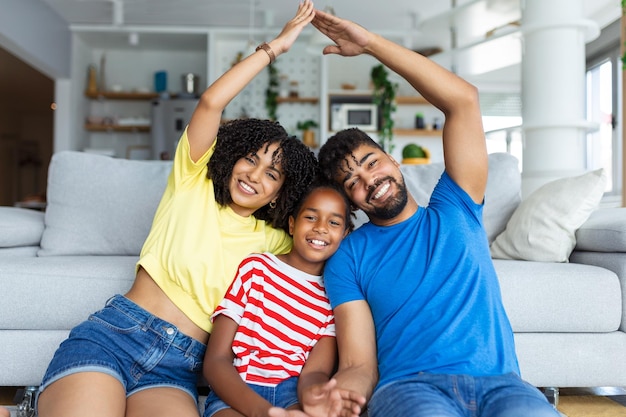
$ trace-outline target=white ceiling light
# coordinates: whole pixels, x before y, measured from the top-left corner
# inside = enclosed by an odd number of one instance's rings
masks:
[[[139,33],[137,32],[130,32],[128,35],[128,39],[129,45],[134,46],[138,46],[139,44]]]

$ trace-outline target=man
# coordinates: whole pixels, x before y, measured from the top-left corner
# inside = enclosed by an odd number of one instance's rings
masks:
[[[356,129],[339,132],[320,149],[319,157],[322,173],[342,185],[355,205],[367,214],[370,221],[347,237],[325,268],[325,284],[335,315],[340,364],[335,378],[338,386],[369,399],[369,417],[410,416],[554,417],[559,416],[540,391],[520,378],[512,331],[502,303],[498,280],[490,257],[488,243],[481,218],[488,171],[488,161],[477,90],[470,84],[424,57],[350,22],[317,10],[312,24],[336,43],[324,48],[324,53],[346,56],[369,54],[405,79],[425,98],[444,113],[443,142],[445,169],[427,207],[420,207],[407,191],[398,163],[364,133]]]

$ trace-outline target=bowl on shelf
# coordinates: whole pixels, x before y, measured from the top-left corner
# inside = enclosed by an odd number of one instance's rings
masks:
[[[402,164],[408,165],[411,164],[429,164],[430,162],[430,158],[403,158],[402,160]]]
[[[405,146],[402,151],[402,164],[426,164],[430,163],[430,154],[429,150],[417,144],[412,143]]]

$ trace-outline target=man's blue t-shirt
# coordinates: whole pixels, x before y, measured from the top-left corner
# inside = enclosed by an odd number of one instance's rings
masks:
[[[482,221],[483,205],[477,204],[444,172],[433,192],[428,207],[420,207],[412,217],[399,224],[384,227],[367,223],[349,235],[342,243],[335,255],[328,261],[324,272],[326,289],[333,308],[343,303],[356,300],[368,301],[375,323],[380,378],[378,386],[423,372],[441,374],[465,374],[475,376],[499,375],[511,372],[519,373],[512,331],[502,303],[499,284],[490,255],[487,238]]]

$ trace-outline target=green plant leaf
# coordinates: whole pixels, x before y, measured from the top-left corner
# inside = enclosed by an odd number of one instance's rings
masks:
[[[394,123],[393,118],[393,114],[396,110],[395,99],[397,88],[397,84],[391,82],[388,78],[388,72],[382,63],[373,67],[370,74],[372,82],[374,86],[373,97],[373,102],[379,106],[381,113],[382,124],[379,134],[381,145],[385,151],[391,153],[395,146],[393,143],[393,129]]]

